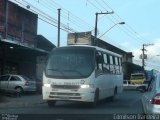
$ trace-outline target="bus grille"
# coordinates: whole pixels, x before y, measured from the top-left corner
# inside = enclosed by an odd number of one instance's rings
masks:
[[[59,99],[64,100],[77,99],[78,100],[83,98],[81,97],[71,97],[65,98],[61,96],[48,96],[51,98]]]
[[[52,98],[64,100],[74,99],[78,99],[76,100],[81,99],[81,94],[79,93],[68,93],[54,92],[50,92],[50,93],[49,97]]]
[[[78,85],[52,85],[52,88],[59,89],[79,89],[81,87]]]
[[[54,92],[50,92],[50,95],[61,95],[74,96],[80,96],[80,93],[62,93]]]

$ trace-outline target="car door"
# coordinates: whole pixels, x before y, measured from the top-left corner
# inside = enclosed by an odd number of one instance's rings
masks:
[[[0,89],[3,90],[7,91],[8,89],[8,85],[9,81],[8,81],[10,77],[10,75],[4,75],[0,77],[1,85],[0,83],[1,87],[0,85],[1,88]]]
[[[143,108],[144,106],[144,112],[147,113],[149,112],[146,112],[150,109],[152,104],[151,105],[151,101],[154,95],[156,90],[155,91],[156,87],[156,83],[155,78],[153,78],[150,83],[148,87],[146,94],[145,92],[142,98]]]
[[[8,90],[11,91],[15,91],[15,87],[18,86],[20,86],[22,82],[20,78],[18,76],[12,75],[9,79]]]

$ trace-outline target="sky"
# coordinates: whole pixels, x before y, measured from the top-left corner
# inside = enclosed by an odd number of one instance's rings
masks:
[[[114,45],[127,52],[133,52],[134,58],[134,63],[141,65],[141,61],[142,61],[139,57],[142,52],[142,48],[143,44],[154,44],[149,46],[145,46],[145,54],[147,54],[147,60],[145,60],[147,69],[151,69],[153,68],[159,70],[160,68],[160,49],[159,51],[160,45],[160,28],[159,30],[160,24],[160,14],[158,13],[160,10],[160,0],[10,0],[24,7],[30,5],[29,11],[39,11],[37,12],[44,15],[39,15],[39,18],[44,18],[42,19],[49,18],[46,20],[53,18],[52,22],[49,22],[57,26],[57,20],[58,16],[57,9],[61,7],[61,27],[66,29],[71,28],[76,32],[92,31],[94,36],[95,20],[95,13],[108,12],[114,11],[114,14],[109,14],[101,15],[103,14],[98,15],[98,37],[107,31],[108,31],[101,39],[113,45]],[[57,28],[39,19],[38,22],[38,34],[41,34],[49,40],[54,44],[57,45]],[[61,34],[60,39],[61,37],[60,45],[63,46],[67,45],[67,36],[68,32],[61,30]],[[118,22],[125,22],[125,25],[119,25]]]

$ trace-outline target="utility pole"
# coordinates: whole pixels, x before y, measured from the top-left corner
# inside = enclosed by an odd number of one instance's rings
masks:
[[[94,46],[98,46],[98,44],[96,43],[98,43],[96,39],[97,39],[97,29],[98,17],[99,14],[113,14],[115,12],[111,11],[113,12],[108,12],[108,11],[104,13],[103,12],[94,14],[96,15],[95,24],[95,30],[94,35],[95,33],[94,37],[95,35],[94,42]]]
[[[57,47],[60,47],[60,13],[61,9],[59,7],[58,12],[58,34],[57,39],[58,39],[57,43]]]
[[[5,10],[4,15],[5,15],[4,19],[5,23],[4,24],[6,25],[3,26],[4,30],[3,35],[3,39],[7,39],[7,37],[8,31],[7,33],[8,29],[8,0],[6,0],[5,3]],[[6,60],[7,51],[6,44],[4,43],[2,43],[2,60],[1,64],[2,68],[1,70],[1,74],[5,74],[5,70]]]
[[[145,48],[146,46],[150,46],[154,44],[143,44],[142,53],[142,57],[141,55],[142,61],[142,69],[145,70],[144,66],[145,68],[145,59],[147,59],[147,55],[145,53],[146,49]]]
[[[144,51],[147,49],[144,48],[145,44],[143,44],[142,53],[142,69],[144,70],[145,63],[144,58],[145,60],[144,54],[145,56]]]
[[[4,34],[4,39],[7,39],[7,35],[8,27],[8,0],[6,0],[5,3],[5,21]]]

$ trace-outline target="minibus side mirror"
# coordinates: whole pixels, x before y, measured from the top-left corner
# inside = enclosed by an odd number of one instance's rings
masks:
[[[99,55],[95,57],[97,58],[96,59],[97,63],[103,63],[104,62],[103,57],[104,56]]]

